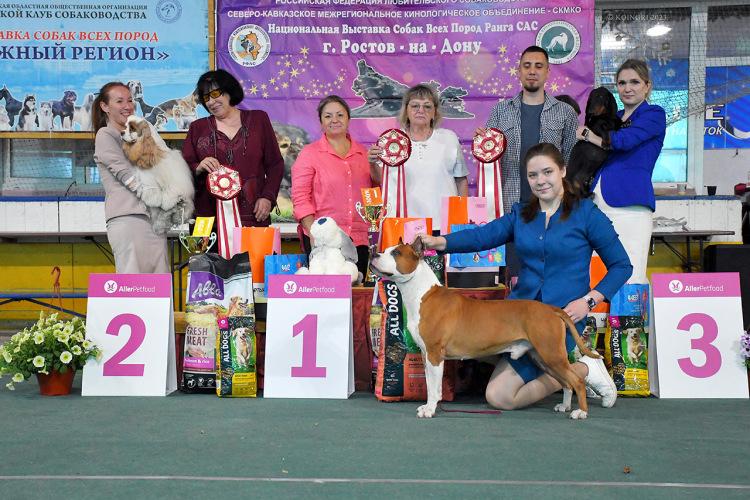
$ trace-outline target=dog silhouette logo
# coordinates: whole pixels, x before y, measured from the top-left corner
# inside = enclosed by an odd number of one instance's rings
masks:
[[[116,281],[112,280],[108,280],[104,285],[104,291],[109,294],[112,294],[116,292],[118,288]]]
[[[258,66],[264,62],[270,54],[271,44],[270,38],[267,32],[259,26],[252,24],[247,24],[236,28],[229,38],[228,45],[228,51],[235,62],[245,67],[253,67]]]
[[[289,295],[290,295],[294,294],[297,290],[297,286],[296,282],[292,281],[288,281],[284,283],[283,288],[285,293]]]
[[[683,289],[683,283],[679,280],[676,279],[671,281],[670,282],[668,286],[669,287],[669,291],[673,293],[674,294],[679,294]]]
[[[547,23],[540,29],[536,37],[536,44],[546,50],[551,64],[563,64],[573,59],[579,51],[581,46],[581,38],[577,29],[570,23],[560,20]]]

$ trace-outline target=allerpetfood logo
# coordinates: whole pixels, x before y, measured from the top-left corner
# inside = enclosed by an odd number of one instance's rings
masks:
[[[297,290],[297,286],[296,282],[292,281],[288,281],[283,284],[283,289],[286,294],[290,295],[294,294]]]
[[[683,283],[679,280],[675,279],[675,280],[670,281],[668,287],[669,287],[669,291],[674,294],[678,294],[683,291],[684,285],[683,287]]]
[[[553,21],[544,25],[537,34],[536,40],[536,44],[546,50],[549,56],[549,62],[552,64],[563,64],[573,59],[577,54],[581,45],[581,40],[579,32],[572,24],[565,21]]]
[[[168,23],[172,23],[176,21],[181,17],[182,7],[179,1],[175,0],[160,0],[155,8],[157,17],[163,22]]]
[[[269,36],[265,30],[259,26],[252,24],[248,24],[239,27],[233,32],[229,38],[228,45],[228,51],[235,62],[245,67],[254,67],[263,63],[270,53],[271,45]]]
[[[104,291],[109,294],[112,294],[116,292],[118,288],[117,282],[113,280],[109,280],[104,283]]]

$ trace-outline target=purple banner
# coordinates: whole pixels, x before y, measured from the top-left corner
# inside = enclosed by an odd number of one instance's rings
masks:
[[[520,53],[529,45],[540,45],[549,51],[553,63],[546,88],[551,95],[568,94],[583,104],[594,79],[594,0],[497,0],[489,3],[454,0],[219,0],[216,44],[217,66],[231,72],[240,80],[247,95],[241,107],[267,110],[279,135],[288,140],[290,153],[321,135],[316,109],[317,102],[330,93],[344,97],[353,109],[350,130],[355,140],[370,144],[382,131],[395,126],[403,93],[411,86],[423,82],[435,86],[441,97],[442,126],[455,131],[467,145],[476,127],[485,123],[494,104],[521,91],[517,70]]]
[[[485,124],[496,101],[517,95],[521,90],[517,68],[521,52],[530,45],[539,45],[548,50],[552,65],[545,89],[552,95],[570,94],[583,107],[594,80],[594,0],[496,0],[490,3],[467,0],[217,0],[216,65],[236,75],[246,93],[241,108],[266,110],[271,118],[285,161],[285,177],[277,202],[281,215],[273,215],[275,221],[293,221],[290,196],[291,168],[303,146],[320,138],[320,125],[316,110],[319,100],[332,93],[344,97],[353,110],[349,129],[353,138],[367,147],[384,131],[397,126],[402,94],[410,87],[420,83],[431,84],[440,94],[442,122],[439,126],[454,131],[461,140],[469,172],[469,183],[473,193],[478,169],[470,151],[474,129]]]

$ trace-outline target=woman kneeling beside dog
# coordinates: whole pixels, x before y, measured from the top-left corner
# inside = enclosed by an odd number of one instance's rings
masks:
[[[474,252],[494,248],[509,242],[515,243],[522,264],[517,286],[512,291],[508,299],[531,299],[562,308],[576,324],[580,334],[583,330],[588,312],[600,302],[611,297],[630,277],[633,267],[609,219],[588,199],[577,199],[565,177],[565,165],[560,151],[553,144],[541,143],[531,148],[526,155],[527,177],[532,193],[529,203],[516,203],[509,214],[481,227],[437,237],[421,235],[422,243],[428,248],[454,253]],[[486,390],[488,404],[500,409],[508,410],[526,407],[561,389],[559,382],[539,368],[528,354],[514,360],[504,353],[496,366]],[[601,359],[584,356],[573,367],[577,374],[585,378],[586,384],[602,397],[602,407],[612,407],[618,392]],[[607,268],[607,274],[593,289],[589,289],[589,266],[593,250],[601,257]],[[566,348],[570,352],[575,346],[571,334],[566,333]]]

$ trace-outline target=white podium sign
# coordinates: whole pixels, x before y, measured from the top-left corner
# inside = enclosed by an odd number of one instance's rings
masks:
[[[649,375],[657,379],[652,388],[653,393],[662,398],[748,398],[747,372],[740,355],[739,340],[743,330],[739,273],[687,273],[683,274],[652,274],[654,305],[654,344],[649,347],[650,365],[655,365],[657,371]]]
[[[100,361],[90,359],[84,367],[82,385],[82,396],[163,396],[176,390],[175,340],[172,297],[172,280],[170,274],[91,274],[89,278],[86,330],[86,337],[100,347],[103,354]]]
[[[266,334],[264,398],[317,398],[346,399],[354,390],[354,377],[352,324],[351,283],[348,276],[291,275],[271,275],[269,281]]]

